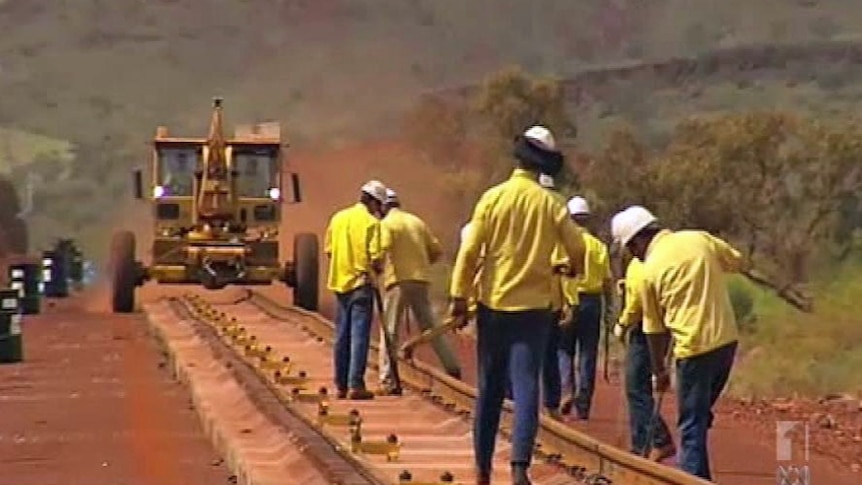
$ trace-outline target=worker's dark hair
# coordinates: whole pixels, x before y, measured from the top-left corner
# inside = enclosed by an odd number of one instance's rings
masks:
[[[650,239],[663,229],[657,222],[651,223],[643,229],[638,232],[635,237]]]
[[[362,191],[360,193],[360,199],[359,199],[363,204],[367,204],[373,202],[379,202],[378,200],[366,192]]]
[[[563,155],[559,152],[546,150],[530,142],[527,138],[522,135],[518,135],[515,139],[513,154],[522,168],[539,172],[553,177],[557,175],[563,167],[564,161]]]
[[[384,204],[388,207],[401,207],[401,204],[399,200],[391,200],[393,201],[388,201]]]

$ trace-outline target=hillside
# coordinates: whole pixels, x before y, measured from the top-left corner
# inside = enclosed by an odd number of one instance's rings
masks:
[[[146,141],[158,123],[185,132],[204,130],[210,96],[225,95],[229,121],[279,119],[297,148],[307,154],[353,136],[397,134],[396,113],[411,105],[416,95],[427,90],[473,83],[495,69],[517,63],[531,71],[569,76],[587,67],[629,60],[688,55],[719,47],[756,43],[813,41],[855,34],[862,23],[862,11],[850,0],[763,1],[658,0],[650,2],[591,0],[579,2],[548,0],[539,4],[509,0],[458,2],[451,0],[232,0],[160,0],[7,0],[0,2],[0,89],[0,129],[36,135],[34,143],[73,144],[77,167],[69,177],[59,177],[51,166],[34,192],[37,201],[30,219],[34,247],[60,234],[82,235],[89,250],[97,248],[108,217],[128,195],[129,167],[144,162]],[[19,188],[33,167],[15,165],[0,152],[0,170],[10,171]]]

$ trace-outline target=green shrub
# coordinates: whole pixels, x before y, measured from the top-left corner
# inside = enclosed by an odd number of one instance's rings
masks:
[[[734,314],[741,331],[745,333],[750,333],[753,329],[755,321],[754,304],[754,298],[750,289],[746,283],[735,278],[728,281],[728,287],[731,303],[733,307]]]

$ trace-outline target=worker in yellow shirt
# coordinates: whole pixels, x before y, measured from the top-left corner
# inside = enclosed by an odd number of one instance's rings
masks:
[[[539,172],[555,176],[562,168],[563,156],[557,149],[553,136],[547,128],[535,125],[515,140],[514,155],[519,164],[509,179],[487,190],[476,203],[467,237],[457,253],[450,290],[452,318],[463,318],[467,312],[467,299],[472,293],[481,250],[485,249],[477,300],[477,395],[473,430],[477,485],[489,485],[495,444],[507,383],[507,377],[511,377],[515,414],[512,433],[511,468],[513,485],[530,485],[528,471],[534,448],[539,412],[539,379],[545,348],[554,322],[551,312],[551,256],[556,243],[561,242],[571,261],[581,263],[584,257],[582,230],[570,220],[564,204],[537,183]]]
[[[386,197],[386,188],[381,182],[373,180],[362,186],[359,203],[334,213],[325,232],[324,251],[330,259],[327,287],[336,294],[337,305],[335,323],[334,361],[335,381],[338,398],[363,399],[373,399],[374,394],[366,388],[364,378],[366,370],[374,301],[373,276],[383,272],[383,259],[388,243],[378,218]]]
[[[396,193],[388,187],[382,225],[389,242],[384,273],[385,303],[384,321],[381,327],[381,341],[397,347],[400,323],[411,310],[421,330],[428,330],[436,325],[429,297],[429,278],[430,266],[439,260],[442,254],[442,247],[425,222],[415,215],[403,209]],[[460,379],[461,371],[456,357],[441,335],[432,340],[432,346],[448,374]],[[400,395],[402,391],[394,381],[388,351],[379,352],[381,389],[385,394]]]
[[[559,323],[565,320],[564,315],[570,315],[571,312],[564,310],[568,303],[563,295],[563,275],[568,273],[569,262],[562,244],[558,242],[555,246],[551,258],[551,265],[554,271],[551,281],[551,308],[554,323],[551,327],[542,367],[542,394],[546,412],[554,419],[560,419],[560,407],[562,398],[560,369],[558,363],[558,353],[561,331]],[[553,177],[545,174],[539,174],[539,184],[550,191],[553,196],[559,200],[561,204],[565,204],[565,199],[556,189]]]
[[[623,294],[624,306],[613,332],[616,337],[622,340],[626,347],[625,371],[625,388],[628,405],[632,452],[640,456],[645,456],[647,450],[652,450],[651,459],[659,461],[675,455],[676,451],[668,426],[659,413],[654,414],[655,404],[652,393],[650,355],[646,337],[641,326],[642,315],[639,291],[643,280],[643,264],[638,258],[631,258],[625,272],[625,279],[620,281]],[[657,422],[652,422],[654,415]]]
[[[665,393],[670,383],[667,366],[669,342],[665,335],[669,331],[673,339],[672,353],[676,360],[676,374],[680,440],[679,466],[686,472],[707,480],[711,480],[707,443],[708,432],[713,420],[712,408],[723,390],[729,377],[738,342],[738,331],[724,276],[728,272],[740,272],[748,269],[748,263],[739,252],[722,240],[703,231],[691,230],[672,231],[662,228],[655,217],[643,207],[633,206],[615,215],[612,221],[612,235],[636,257],[644,262],[642,283],[638,292],[642,307],[642,325],[649,344],[656,391]]]
[[[569,200],[567,206],[572,220],[585,229],[583,236],[586,253],[584,263],[584,272],[576,278],[569,278],[564,281],[564,289],[569,299],[578,301],[578,312],[572,315],[570,322],[564,326],[560,338],[560,348],[558,352],[563,394],[568,394],[561,407],[561,414],[570,414],[574,405],[577,419],[588,420],[595,388],[595,382],[602,318],[609,316],[613,288],[608,247],[588,231],[592,221],[588,202],[582,197],[575,196]],[[574,360],[577,355],[577,384],[575,384]],[[605,331],[611,331],[608,324]]]

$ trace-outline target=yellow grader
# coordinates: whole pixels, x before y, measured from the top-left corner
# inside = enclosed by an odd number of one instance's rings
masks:
[[[293,260],[281,265],[279,257],[279,229],[283,199],[282,180],[283,146],[278,125],[274,123],[258,125],[229,139],[224,136],[221,98],[214,99],[208,138],[170,137],[165,127],[159,127],[153,142],[150,169],[150,194],[145,198],[143,175],[140,170],[134,171],[135,198],[152,200],[154,222],[151,266],[146,267],[136,259],[135,237],[131,231],[119,231],[113,235],[109,267],[112,283],[112,308],[115,313],[131,313],[135,306],[135,288],[151,280],[164,284],[196,284],[215,290],[230,285],[268,285],[277,279],[293,288],[294,305],[314,312],[318,305],[319,245],[317,235],[310,233],[295,234]],[[294,204],[301,201],[298,176],[294,172],[290,176]]]

